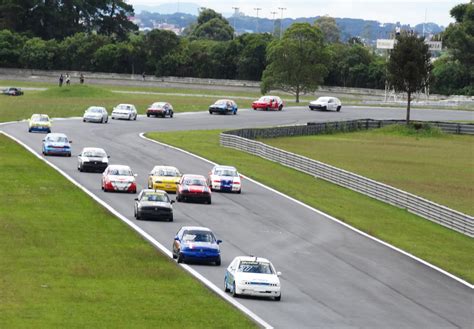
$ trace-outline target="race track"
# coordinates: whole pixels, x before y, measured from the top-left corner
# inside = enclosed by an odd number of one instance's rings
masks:
[[[133,217],[133,200],[135,195],[102,192],[100,188],[100,174],[77,172],[75,157],[46,157],[53,163],[134,222],[164,245],[170,247],[176,232],[183,225],[209,226],[222,241],[222,266],[191,265],[200,273],[217,285],[223,287],[225,268],[235,256],[252,254],[269,258],[282,274],[282,302],[240,297],[239,301],[276,328],[473,328],[473,292],[471,288],[398,252],[364,236],[314,211],[248,180],[243,181],[242,195],[213,193],[212,205],[181,203],[175,204],[175,222],[136,221]],[[66,133],[73,142],[73,154],[78,154],[84,146],[103,147],[111,156],[110,163],[130,165],[138,175],[139,188],[145,188],[149,171],[157,164],[175,165],[184,173],[208,174],[211,164],[181,152],[140,138],[138,133],[152,131],[254,127],[303,123],[310,121],[344,120],[365,118],[380,119],[404,119],[405,111],[401,109],[381,108],[346,107],[340,112],[314,112],[301,108],[288,108],[281,112],[267,112],[240,110],[237,116],[210,115],[206,112],[176,114],[174,119],[161,119],[141,117],[134,122],[112,120],[106,125],[86,123],[79,119],[54,120],[53,131]],[[412,110],[412,120],[473,120],[473,112],[456,111]],[[43,134],[27,133],[27,122],[6,124],[0,128],[19,139],[40,153]]]

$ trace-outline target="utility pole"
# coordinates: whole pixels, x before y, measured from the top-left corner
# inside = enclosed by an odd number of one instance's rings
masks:
[[[256,33],[260,32],[258,31],[258,27],[259,11],[263,8],[254,8],[254,10],[255,10],[257,14],[256,25]]]
[[[271,13],[273,16],[273,36],[275,36],[275,16],[277,13],[276,11],[272,11]]]
[[[239,9],[239,7],[232,7],[233,10],[234,8],[234,22],[233,20],[234,25],[233,23],[234,27],[233,25],[234,31],[234,36],[236,36],[237,35],[236,30],[236,17],[238,13]]]
[[[280,29],[280,40],[282,37],[282,32],[283,34],[282,30],[283,31],[282,27],[283,15],[283,11],[287,9],[288,8],[281,7],[277,8],[281,11]]]

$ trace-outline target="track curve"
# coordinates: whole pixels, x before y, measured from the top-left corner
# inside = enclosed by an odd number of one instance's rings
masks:
[[[240,297],[239,301],[276,328],[470,328],[473,323],[473,293],[472,289],[404,255],[363,236],[331,220],[319,213],[298,204],[257,184],[244,180],[243,193],[239,195],[213,193],[213,205],[178,203],[175,208],[175,221],[171,223],[138,221],[133,220],[133,195],[101,192],[99,174],[77,172],[75,158],[48,157],[48,159],[162,243],[171,246],[174,235],[182,225],[200,225],[210,227],[222,241],[222,267],[195,265],[191,266],[217,285],[222,287],[225,268],[236,255],[253,254],[270,258],[278,270],[282,272],[282,302]],[[82,123],[79,119],[54,120],[53,131],[66,133],[73,141],[73,155],[86,146],[104,147],[111,156],[111,163],[129,164],[138,174],[139,187],[145,188],[148,173],[155,164],[173,164],[185,173],[208,174],[211,164],[168,147],[150,142],[139,137],[140,132],[160,130],[183,130],[249,127],[304,123],[310,121],[342,120],[363,118],[386,119],[402,119],[406,111],[398,109],[347,107],[341,112],[313,112],[299,108],[290,108],[283,111],[269,113],[242,109],[237,116],[210,115],[206,112],[176,114],[174,119],[160,119],[140,117],[136,122],[114,121],[106,125]],[[26,122],[3,125],[1,129],[16,137],[40,153],[43,134],[28,134]],[[411,118],[421,120],[473,120],[473,112],[413,110]]]

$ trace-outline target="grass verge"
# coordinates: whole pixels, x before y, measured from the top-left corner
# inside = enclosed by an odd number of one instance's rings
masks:
[[[1,204],[0,213],[0,328],[177,328],[252,328],[257,327],[242,314],[210,291],[180,268],[170,259],[162,255],[127,226],[101,207],[62,176],[6,137],[0,134],[0,180],[4,183],[0,193]]]
[[[426,198],[470,215],[474,215],[474,159],[473,136],[465,135],[444,134],[437,129],[424,128],[418,129],[401,125],[396,125],[377,129],[348,133],[277,138],[261,140],[267,144],[323,162],[376,180]]]
[[[219,146],[219,134],[221,130],[209,131],[165,132],[148,133],[147,136],[165,143],[179,147],[221,164],[234,165],[244,174],[265,184],[329,214],[359,229],[417,256],[470,282],[474,283],[474,242],[471,238],[421,218],[406,211],[392,206],[322,180],[315,179],[311,176],[244,152]]]
[[[82,116],[87,108],[93,105],[106,107],[110,115],[112,108],[120,103],[130,103],[136,106],[139,114],[144,114],[149,105],[158,101],[165,101],[172,104],[175,112],[181,112],[204,111],[219,98],[223,98],[218,91],[209,90],[193,91],[189,94],[183,95],[189,90],[129,87],[111,86],[74,85],[60,87],[50,84],[47,90],[36,90],[26,91],[25,95],[17,97],[4,96],[0,97],[0,122],[28,119],[33,113],[44,113],[52,117],[65,117]],[[163,92],[168,94],[163,95],[140,93],[117,93],[112,90]],[[235,99],[240,108],[250,108],[251,100]],[[293,106],[297,103],[289,102],[287,106]]]

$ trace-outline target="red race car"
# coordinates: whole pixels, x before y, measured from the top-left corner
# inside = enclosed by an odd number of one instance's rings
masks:
[[[255,100],[252,104],[252,108],[255,110],[260,109],[268,110],[267,111],[271,109],[273,110],[277,110],[281,111],[283,108],[284,104],[280,97],[276,96],[262,96],[261,98],[256,101]]]
[[[205,177],[201,175],[197,175],[185,174],[181,178],[177,186],[177,192],[176,199],[178,202],[185,201],[198,201],[206,203],[211,204],[211,193],[210,189],[207,184]]]
[[[135,181],[136,174],[133,173],[129,166],[121,165],[109,165],[103,173],[102,178],[102,189],[104,192],[113,191],[119,191],[123,192],[136,193],[137,189],[136,179]]]

